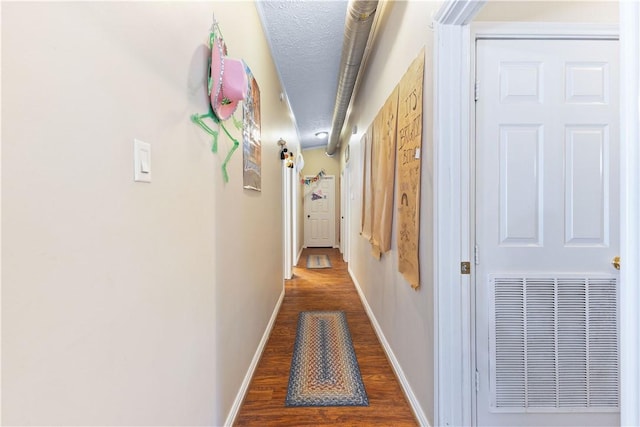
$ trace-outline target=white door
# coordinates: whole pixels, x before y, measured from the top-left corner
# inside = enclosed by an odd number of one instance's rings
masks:
[[[475,276],[476,378],[476,420],[478,425],[504,426],[570,426],[619,425],[619,381],[617,272],[610,260],[619,253],[618,100],[618,42],[613,40],[477,40],[476,167],[476,272]]]
[[[324,175],[316,181],[305,187],[304,210],[305,211],[304,218],[305,222],[304,229],[304,239],[306,247],[333,247],[335,244],[335,178],[331,175]],[[305,179],[314,179],[310,176],[306,176]]]

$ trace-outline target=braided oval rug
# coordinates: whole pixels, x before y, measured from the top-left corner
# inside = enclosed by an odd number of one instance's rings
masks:
[[[311,269],[316,269],[331,268],[332,266],[328,255],[324,254],[325,255],[308,255],[307,259],[306,268]]]
[[[345,313],[341,311],[308,311],[299,313],[297,330],[285,406],[369,406],[368,400],[353,347]]]

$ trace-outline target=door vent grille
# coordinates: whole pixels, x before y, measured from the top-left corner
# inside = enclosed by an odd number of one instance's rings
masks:
[[[601,410],[617,410],[619,403],[619,370],[617,282],[615,277],[597,278],[557,277],[551,278],[491,276],[492,306],[490,317],[490,333],[492,405],[494,410],[550,412],[590,408]]]

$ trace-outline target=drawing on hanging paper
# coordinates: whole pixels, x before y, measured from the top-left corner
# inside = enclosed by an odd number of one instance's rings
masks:
[[[313,201],[322,199],[326,199],[327,196],[322,194],[320,190],[319,192],[313,192],[311,195],[311,200]]]

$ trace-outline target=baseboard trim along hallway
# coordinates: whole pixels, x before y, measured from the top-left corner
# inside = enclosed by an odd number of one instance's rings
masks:
[[[275,324],[276,319],[285,296],[284,286],[282,291],[263,335],[247,372],[225,422],[225,426],[233,426],[241,405],[248,390],[250,383],[268,340]]]
[[[393,370],[402,388],[414,414],[422,427],[430,427],[428,420],[403,371],[384,334],[377,320],[368,303],[359,283],[352,272],[351,268],[348,268],[349,274],[354,284],[363,305],[376,334],[391,364]]]

